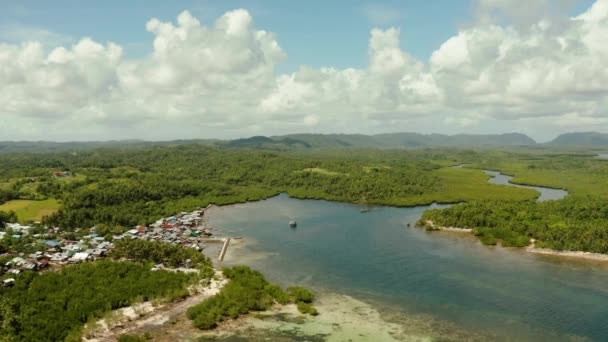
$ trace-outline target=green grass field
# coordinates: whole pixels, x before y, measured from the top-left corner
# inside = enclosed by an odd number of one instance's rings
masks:
[[[17,179],[9,179],[11,180],[1,181],[0,182],[0,189],[4,190],[8,190],[9,189],[19,180]]]
[[[19,221],[23,223],[29,221],[37,221],[41,220],[43,216],[51,215],[59,209],[60,205],[56,199],[49,199],[43,201],[21,200],[13,200],[0,205],[0,211],[15,211],[18,217]]]
[[[518,188],[504,185],[496,185],[488,182],[489,176],[477,169],[458,168],[443,168],[432,172],[441,179],[443,185],[439,191],[425,193],[417,196],[413,196],[406,198],[396,198],[387,200],[385,204],[401,206],[405,205],[408,206],[424,204],[429,204],[433,202],[448,203],[454,203],[475,200],[515,200],[519,201],[535,199],[540,194],[534,190]]]
[[[504,157],[485,160],[480,163],[475,163],[474,167],[494,169],[499,170],[503,173],[515,176],[513,183],[565,189],[575,196],[583,196],[590,195],[608,198],[608,161],[580,155],[532,158],[522,155],[520,156],[512,156],[508,159]]]

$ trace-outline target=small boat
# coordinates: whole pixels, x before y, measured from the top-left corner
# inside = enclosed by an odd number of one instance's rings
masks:
[[[297,222],[295,221],[290,221],[289,224],[290,227],[293,228],[297,227]]]
[[[360,209],[361,214],[362,213],[365,213],[377,210],[379,208],[371,205],[366,205],[366,206]]]

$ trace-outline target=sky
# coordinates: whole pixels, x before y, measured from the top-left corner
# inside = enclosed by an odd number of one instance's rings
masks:
[[[608,0],[526,0],[524,7],[521,0],[349,1],[153,1],[0,1],[0,140],[48,140],[61,141],[134,139],[157,140],[204,138],[228,138],[296,133],[360,133],[409,132],[455,134],[526,133],[538,141],[548,141],[560,133],[578,131],[608,132]]]

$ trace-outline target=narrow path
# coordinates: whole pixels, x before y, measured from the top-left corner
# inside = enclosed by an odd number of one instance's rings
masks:
[[[220,275],[219,280],[212,280],[209,286],[205,288],[199,293],[188,297],[184,300],[163,305],[153,309],[153,311],[146,314],[141,317],[130,320],[128,316],[109,327],[104,322],[100,321],[100,325],[106,328],[93,334],[88,338],[82,338],[86,342],[106,342],[117,341],[120,336],[124,334],[141,334],[155,329],[185,313],[189,307],[197,304],[210,297],[216,295],[227,282],[227,279],[222,276],[220,271],[215,273]],[[131,308],[122,308],[123,312]]]

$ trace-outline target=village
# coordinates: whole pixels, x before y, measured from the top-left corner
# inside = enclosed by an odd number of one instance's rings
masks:
[[[0,265],[0,275],[4,274],[1,286],[12,286],[15,281],[14,276],[26,271],[41,271],[51,268],[60,268],[67,264],[71,264],[97,260],[106,257],[114,246],[114,242],[123,239],[140,239],[179,245],[200,251],[211,257],[217,256],[218,261],[222,261],[231,238],[212,238],[212,227],[208,227],[205,213],[211,206],[190,212],[182,212],[173,216],[162,218],[146,227],[139,225],[121,234],[111,236],[111,238],[100,236],[96,231],[96,227],[91,227],[77,240],[67,238],[74,236],[73,232],[64,232],[57,228],[45,228],[46,233],[30,234],[33,229],[32,225],[22,225],[18,223],[6,223],[4,229],[0,228],[0,241],[8,236],[12,239],[24,239],[32,236],[31,249],[37,249],[32,253],[16,252],[1,254],[0,258],[8,261]],[[153,269],[161,269],[163,265],[156,265]]]

